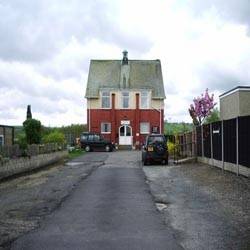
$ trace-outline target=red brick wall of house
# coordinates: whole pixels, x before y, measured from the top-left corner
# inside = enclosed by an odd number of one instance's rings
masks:
[[[101,122],[107,122],[111,123],[111,134],[103,134],[104,137],[114,142],[119,143],[119,129],[122,120],[129,120],[132,128],[133,142],[134,145],[139,142],[141,145],[144,141],[145,135],[140,134],[140,122],[150,122],[150,131],[152,131],[152,127],[155,126],[160,127],[160,112],[155,110],[150,109],[146,109],[140,110],[137,104],[137,109],[115,109],[113,104],[111,109],[92,109],[87,111],[88,117],[88,127],[89,125],[89,116],[90,118],[90,122],[91,132],[96,132],[101,133]],[[162,110],[161,123],[162,121],[162,133],[164,130],[164,110]],[[114,105],[114,96],[112,96],[112,101]],[[135,135],[139,132],[139,136]],[[138,99],[137,102],[138,105]],[[90,116],[89,114],[90,111]]]

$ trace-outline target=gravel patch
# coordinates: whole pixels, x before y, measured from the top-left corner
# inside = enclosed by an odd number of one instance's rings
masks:
[[[250,182],[248,178],[240,176],[227,172],[223,173],[220,169],[203,164],[184,164],[186,165],[164,167],[156,166],[151,166],[143,168],[153,196],[156,203],[169,204],[166,208],[162,209],[165,217],[165,223],[170,224],[179,232],[176,236],[181,240],[182,246],[186,249],[250,249]]]

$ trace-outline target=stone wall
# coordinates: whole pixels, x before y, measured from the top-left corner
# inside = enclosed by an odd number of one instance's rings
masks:
[[[36,169],[47,166],[56,162],[62,159],[68,155],[68,151],[59,151],[53,153],[36,155],[29,158],[21,158],[9,161],[3,165],[0,165],[0,180],[11,176],[14,175],[22,173]]]

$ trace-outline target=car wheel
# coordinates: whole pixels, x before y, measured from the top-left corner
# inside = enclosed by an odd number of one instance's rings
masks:
[[[105,146],[105,151],[108,152],[110,152],[110,146],[108,145]]]
[[[164,159],[162,161],[162,165],[168,165],[168,160]]]
[[[88,152],[90,152],[91,149],[89,145],[86,145],[85,147],[85,151]]]

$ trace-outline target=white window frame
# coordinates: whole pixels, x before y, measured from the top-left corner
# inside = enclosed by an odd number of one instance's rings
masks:
[[[101,122],[101,134],[110,134],[111,132],[111,123],[109,122]],[[109,131],[103,131],[103,127],[106,123],[107,125],[108,123]]]
[[[104,91],[106,90],[102,91],[101,92],[101,99],[100,97],[101,101],[101,108],[104,109],[111,109],[111,92],[109,91]],[[103,107],[103,99],[104,97],[107,98],[109,98],[109,107]],[[104,96],[104,95],[103,94],[105,93],[109,93],[109,94]]]
[[[149,134],[150,132],[150,123],[148,122],[140,122],[140,134]],[[148,129],[147,127],[147,131],[143,130],[142,127],[143,125],[147,125]]]
[[[121,109],[129,109],[130,107],[130,92],[128,91],[122,91],[121,94]],[[128,107],[124,107],[124,104],[123,106],[124,102],[123,103],[124,99],[124,98],[128,98]],[[125,93],[129,95],[127,96],[123,96],[124,93],[125,95]]]
[[[0,135],[0,136],[2,139],[2,144],[0,144],[0,146],[3,146],[4,144],[4,135]]]
[[[144,90],[140,92],[140,109],[150,109],[150,101],[151,95],[150,91]],[[146,97],[146,96],[142,96],[145,94],[147,94],[147,100],[146,104],[147,105],[143,107],[142,102],[143,97]]]

